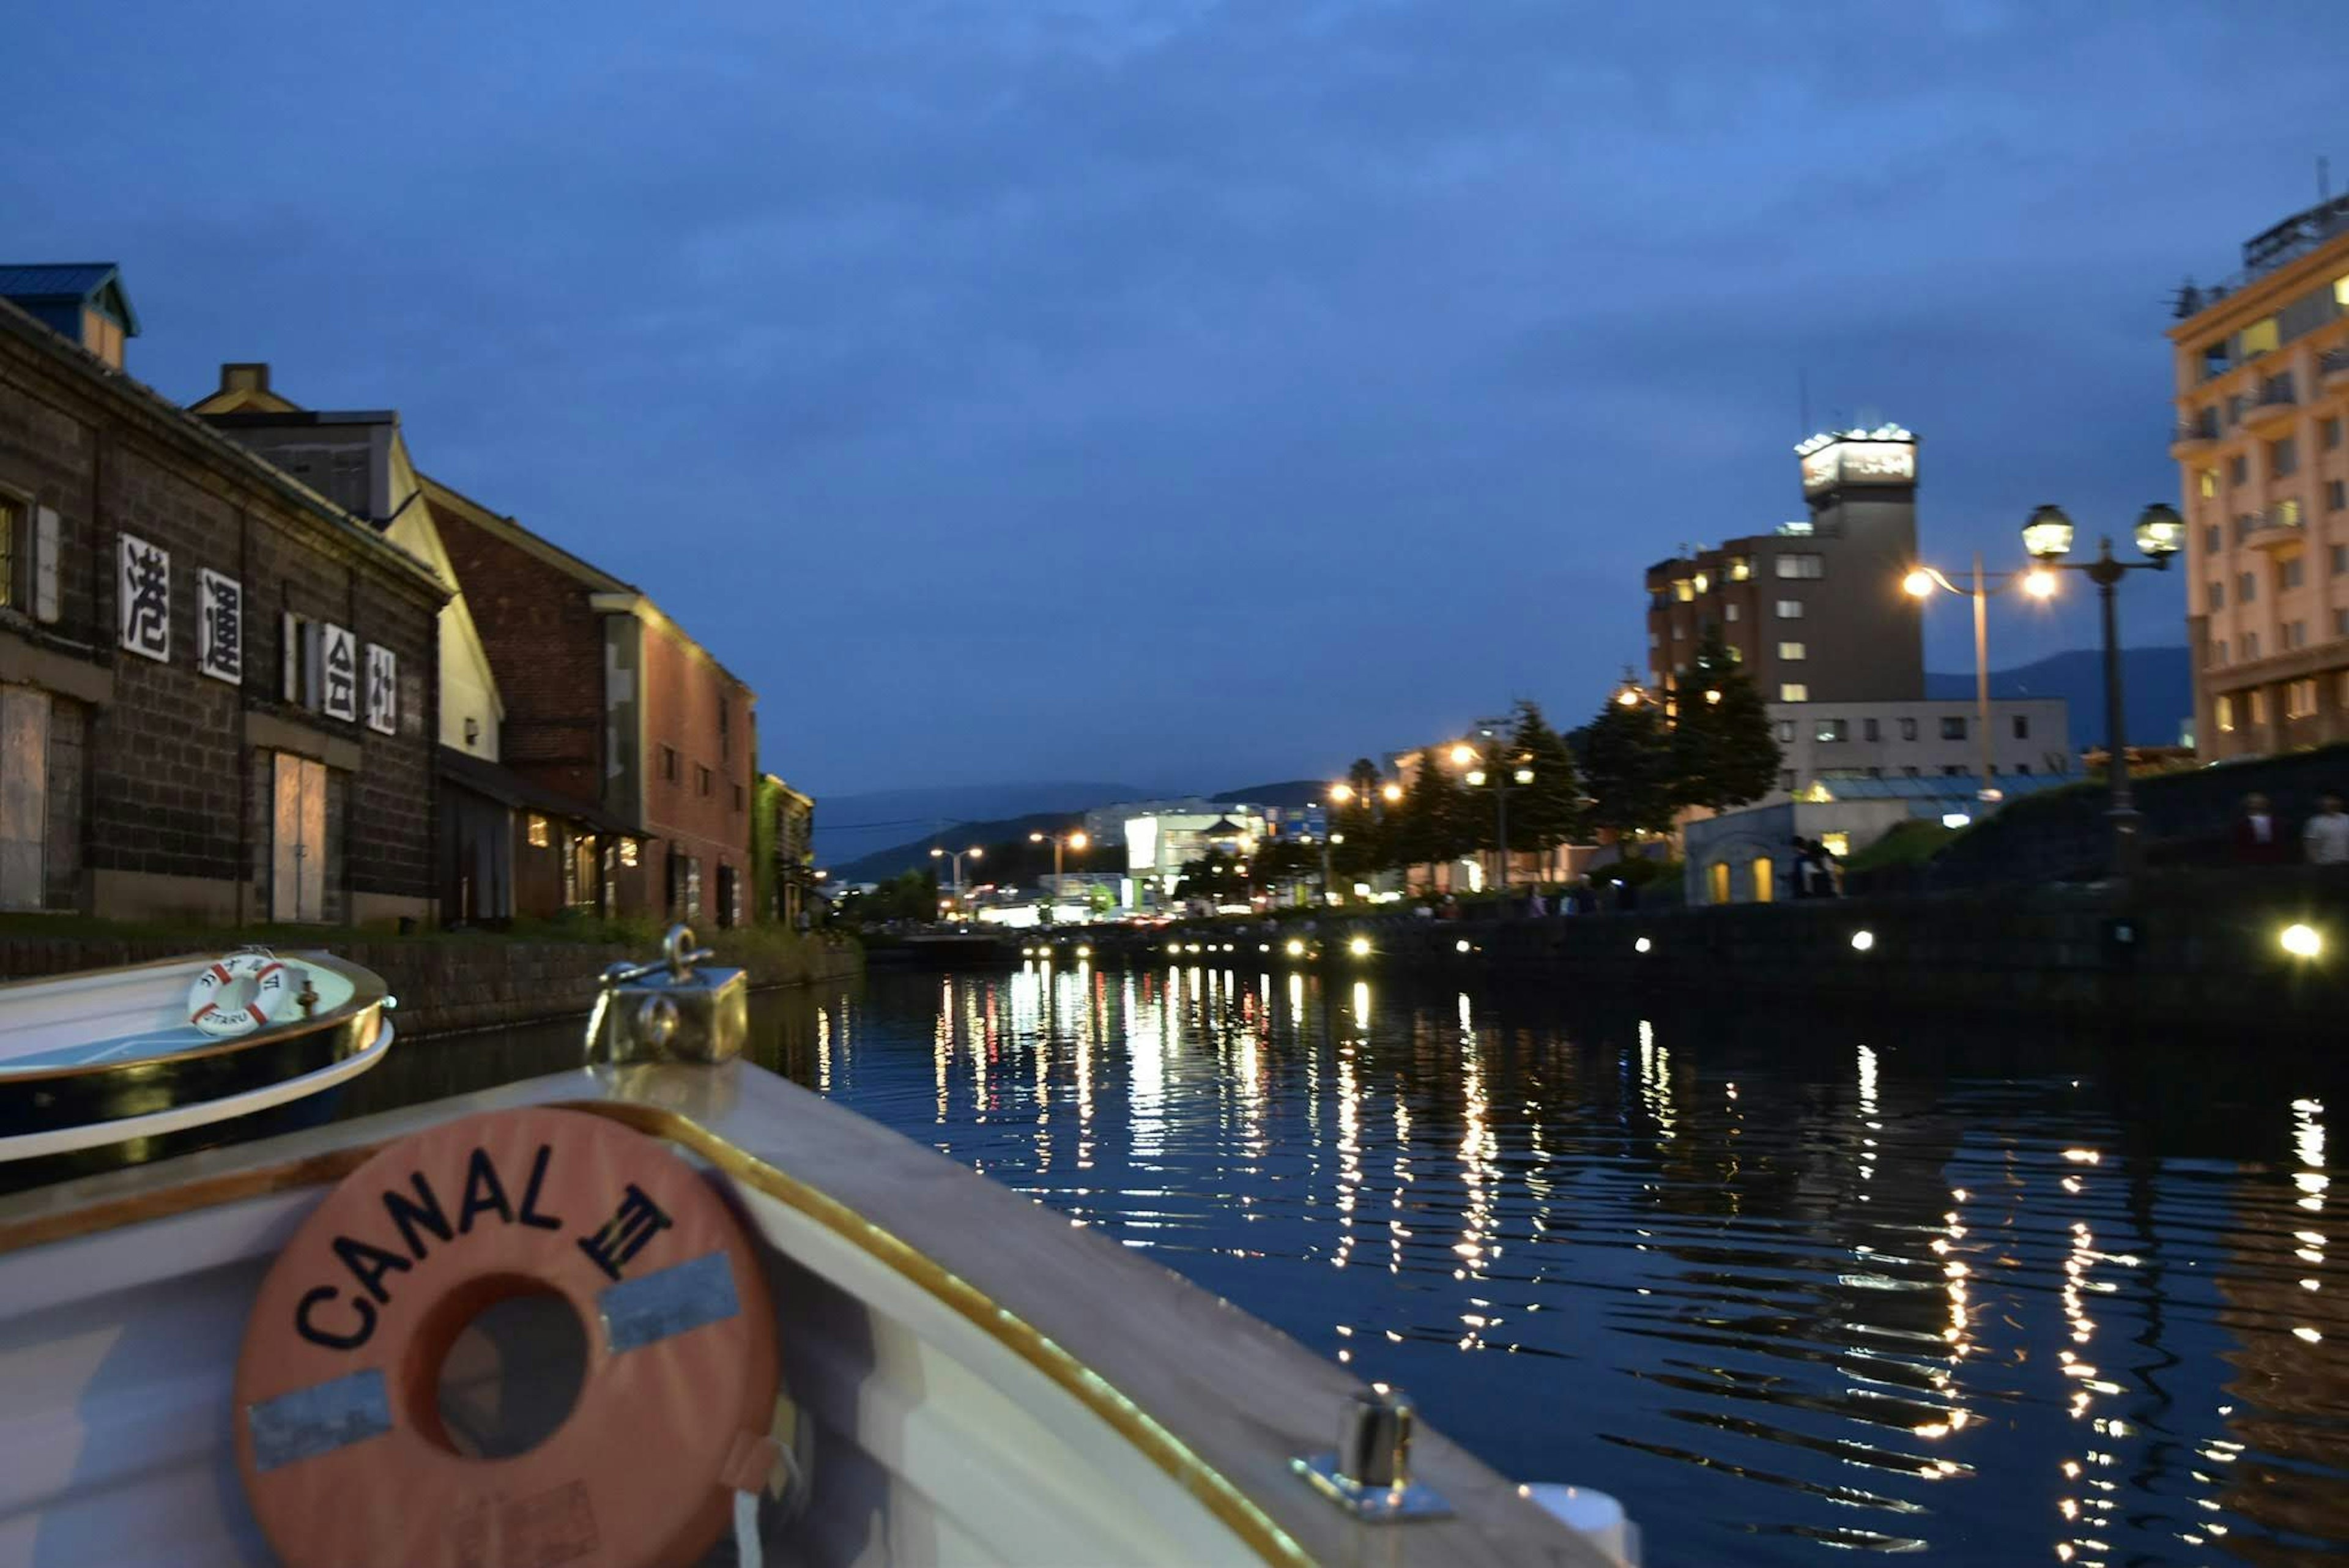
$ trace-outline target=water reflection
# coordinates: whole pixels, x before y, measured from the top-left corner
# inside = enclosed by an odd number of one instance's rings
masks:
[[[1010,976],[877,979],[864,996],[757,999],[761,1059],[1197,1280],[1362,1375],[1408,1386],[1434,1420],[1516,1479],[1580,1480],[1619,1493],[1648,1524],[1651,1563],[1818,1563],[1832,1550],[1926,1551],[1955,1563],[2313,1563],[2349,1552],[2349,1373],[2323,1107],[2342,1091],[2310,1072],[2204,1056],[2147,1061],[2011,1036],[1985,1046],[1931,1033],[1743,1016],[1575,1018],[1547,998],[1237,973],[1186,950],[1147,971],[1034,965]],[[494,1036],[471,1045],[513,1068],[519,1045]]]

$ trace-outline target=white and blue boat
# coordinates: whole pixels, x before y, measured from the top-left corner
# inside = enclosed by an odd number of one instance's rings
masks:
[[[221,958],[200,956],[0,984],[0,1163],[76,1155],[119,1144],[178,1148],[192,1130],[297,1106],[371,1069],[386,1057],[394,1034],[384,981],[364,968],[320,952],[278,954],[250,948]]]

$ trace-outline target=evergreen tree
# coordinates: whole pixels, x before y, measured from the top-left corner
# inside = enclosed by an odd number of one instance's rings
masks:
[[[1336,870],[1348,876],[1364,875],[1384,865],[1387,859],[1381,812],[1381,776],[1377,765],[1367,758],[1358,758],[1349,769],[1345,796],[1328,815],[1333,838],[1332,863]]]
[[[1585,830],[1582,788],[1574,757],[1563,738],[1547,725],[1537,704],[1521,700],[1516,705],[1515,724],[1506,753],[1506,765],[1511,769],[1507,815],[1512,851],[1540,853],[1577,840]],[[1533,778],[1526,784],[1515,783],[1515,772],[1529,769]]]
[[[1674,794],[1679,803],[1723,811],[1760,799],[1778,784],[1783,756],[1760,695],[1741,665],[1734,660],[1717,629],[1708,629],[1698,648],[1693,663],[1680,672],[1677,684],[1678,711],[1673,735]]]
[[[1401,866],[1433,865],[1454,860],[1474,846],[1470,820],[1473,804],[1448,761],[1451,743],[1427,748],[1395,815],[1396,831],[1392,851],[1393,862]]]
[[[1588,810],[1591,825],[1626,836],[1638,832],[1663,832],[1671,826],[1676,808],[1671,736],[1656,704],[1644,699],[1628,705],[1612,697],[1582,732],[1585,784],[1596,802]]]

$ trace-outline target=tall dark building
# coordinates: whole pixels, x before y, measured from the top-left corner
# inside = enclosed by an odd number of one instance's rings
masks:
[[[1647,570],[1650,685],[1666,690],[1708,629],[1719,629],[1768,703],[1899,701],[1924,697],[1920,604],[1901,587],[1917,557],[1918,438],[1903,428],[1889,426],[1815,435],[1796,447],[1808,515],[1766,535],[1747,536],[1657,563]]]

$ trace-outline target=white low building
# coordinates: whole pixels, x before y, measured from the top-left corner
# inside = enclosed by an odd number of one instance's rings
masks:
[[[1968,794],[1979,789],[1985,749],[1976,704],[1972,700],[1920,700],[1909,701],[1765,703],[1783,756],[1779,787],[1764,805],[1798,797],[1816,782],[1843,778],[1963,780]],[[2025,780],[2064,779],[2075,775],[2066,703],[2062,699],[2004,699],[1990,702],[1989,763],[1993,788]]]

